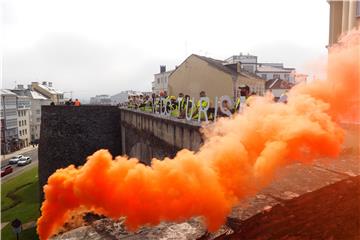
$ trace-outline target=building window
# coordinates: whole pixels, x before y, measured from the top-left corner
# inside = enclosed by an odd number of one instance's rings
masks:
[[[21,121],[19,121],[19,126],[21,126]]]
[[[273,79],[279,79],[280,78],[280,74],[273,74]]]
[[[27,134],[27,129],[25,129],[25,134]]]
[[[37,122],[40,122],[40,118],[37,118]]]
[[[36,113],[39,114],[40,114],[40,109],[36,110]]]
[[[265,74],[261,74],[261,78],[265,79],[266,81],[267,79],[267,75]]]
[[[289,74],[284,74],[284,78],[285,80],[289,80]]]
[[[24,124],[26,127],[26,120],[24,120]]]
[[[157,83],[160,84],[160,78],[157,78]]]

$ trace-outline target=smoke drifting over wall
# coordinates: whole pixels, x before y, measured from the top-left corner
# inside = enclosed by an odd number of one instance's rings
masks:
[[[197,153],[185,149],[180,151],[173,159],[166,158],[161,161],[154,158],[150,167],[140,164],[137,159],[118,156],[114,159],[107,150],[100,150],[90,156],[84,166],[77,168],[73,166],[57,170],[48,180],[48,184],[44,187],[45,199],[42,205],[42,215],[38,221],[38,232],[41,239],[47,239],[56,232],[68,219],[70,212],[86,209],[113,218],[126,217],[126,224],[130,230],[146,224],[154,225],[164,221],[183,221],[194,216],[202,216],[209,230],[213,231],[220,227],[233,206],[245,197],[255,193],[271,181],[276,170],[282,166],[298,161],[310,162],[316,158],[325,156],[336,157],[339,153],[344,133],[337,123],[341,120],[359,121],[359,32],[353,32],[351,37],[330,51],[328,77],[325,81],[317,81],[304,85],[299,85],[290,91],[288,104],[275,103],[265,98],[259,98],[243,113],[227,119],[222,119],[204,130],[205,142]]]

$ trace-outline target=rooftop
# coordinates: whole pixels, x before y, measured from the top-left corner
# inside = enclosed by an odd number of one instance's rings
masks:
[[[266,81],[265,85],[265,89],[289,89],[293,87],[295,85],[288,81],[277,78],[275,79],[273,79]]]
[[[17,95],[9,90],[5,89],[0,89],[2,97],[3,96],[15,96]]]
[[[274,72],[279,73],[277,72],[282,73],[289,73],[293,70],[295,69],[291,68],[279,68],[267,65],[259,64],[257,68],[257,72]]]
[[[42,88],[47,91],[51,93],[52,94],[63,94],[63,92],[59,91],[58,92],[55,88],[47,86],[47,85],[40,84],[38,85],[41,89]]]

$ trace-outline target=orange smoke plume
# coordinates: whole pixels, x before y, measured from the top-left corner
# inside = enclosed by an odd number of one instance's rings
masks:
[[[156,159],[152,160],[151,166],[145,166],[133,158],[117,157],[114,160],[107,150],[99,150],[89,157],[84,166],[77,168],[73,166],[58,170],[48,178],[48,184],[44,187],[45,199],[41,207],[42,215],[38,220],[38,232],[41,239],[47,239],[56,232],[68,218],[70,212],[83,208],[115,219],[126,215],[126,225],[130,230],[146,224],[154,225],[164,221],[180,222],[195,216],[202,216],[209,230],[213,231],[220,227],[233,206],[245,197],[256,192],[271,180],[275,170],[282,166],[296,161],[309,162],[318,157],[325,156],[336,157],[340,151],[340,147],[343,140],[343,131],[336,121],[347,116],[358,117],[358,108],[351,107],[359,103],[359,43],[354,41],[360,38],[356,33],[349,43],[330,51],[328,80],[300,85],[290,91],[288,104],[274,103],[264,98],[259,98],[243,113],[230,118],[220,120],[204,130],[205,142],[197,153],[185,149],[180,151],[173,159],[167,158],[161,161]]]

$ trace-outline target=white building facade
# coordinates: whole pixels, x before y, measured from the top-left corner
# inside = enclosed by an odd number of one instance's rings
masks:
[[[90,104],[95,105],[111,105],[111,99],[109,95],[102,94],[104,95],[96,95],[95,97],[91,97],[90,100]]]
[[[154,93],[158,95],[162,92],[167,91],[165,92],[169,92],[168,87],[168,80],[169,76],[173,71],[174,70],[166,71],[166,66],[160,66],[160,73],[154,74],[154,80],[152,83],[152,93]]]
[[[1,108],[0,114],[1,124],[1,153],[4,154],[18,150],[18,125],[17,102],[17,95],[8,90],[1,89],[1,102],[0,100]]]
[[[43,81],[41,84],[37,82],[32,82],[30,87],[32,91],[35,91],[41,94],[55,103],[53,104],[60,105],[65,104],[64,93],[64,92],[58,90],[53,87],[53,83],[51,82],[49,82]]]
[[[30,129],[30,141],[38,140],[40,137],[41,111],[41,106],[45,105],[49,105],[53,101],[52,100],[43,95],[36,91],[32,90],[30,85],[26,90],[22,85],[18,85],[16,89],[11,90],[12,92],[17,94],[19,96],[25,96],[29,97],[30,101],[30,111],[29,115]]]
[[[129,91],[123,91],[110,97],[111,101],[111,105],[120,105],[126,103],[124,102],[128,102],[129,98],[130,97],[144,95],[142,92],[135,91],[131,90],[127,90]]]
[[[275,79],[280,79],[288,81],[291,83],[295,83],[295,73],[296,73],[294,68],[284,68],[282,63],[259,63],[257,66],[256,74],[260,77],[266,80]]]
[[[241,63],[241,69],[251,73],[253,73],[262,78],[266,80],[275,79],[280,79],[288,81],[291,83],[295,83],[295,75],[296,73],[295,68],[285,68],[283,63],[258,63],[257,56],[251,55],[249,54],[245,55],[241,53],[237,55],[232,56],[225,60],[227,62],[231,64],[237,63]]]
[[[20,148],[26,147],[30,145],[31,140],[30,133],[30,115],[31,101],[30,97],[24,96],[18,96],[17,100],[18,102],[17,106],[18,120],[18,130],[19,142]]]
[[[227,62],[231,64],[237,63],[241,63],[241,69],[251,73],[255,73],[256,72],[257,64],[257,56],[251,55],[249,54],[245,55],[241,53],[238,55],[234,55],[225,60]]]
[[[38,140],[40,137],[41,114],[41,106],[45,105],[49,105],[52,101],[39,93],[35,91],[30,91],[31,97],[31,108],[30,125],[30,129],[31,141]]]

